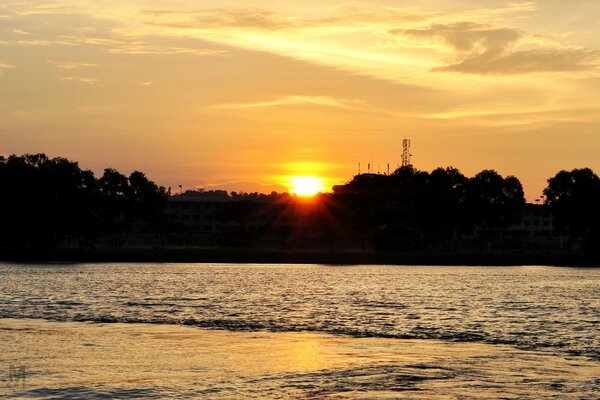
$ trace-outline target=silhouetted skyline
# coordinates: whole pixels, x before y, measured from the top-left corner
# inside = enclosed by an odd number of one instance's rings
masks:
[[[0,201],[0,216],[3,222],[0,247],[42,249],[144,246],[158,248],[169,246],[272,248],[342,251],[347,250],[454,252],[461,251],[525,251],[529,243],[537,243],[534,254],[551,251],[597,253],[600,249],[600,179],[590,168],[561,171],[549,178],[543,206],[526,204],[522,184],[516,176],[503,176],[492,170],[484,170],[469,178],[453,167],[422,171],[410,166],[401,167],[388,174],[357,174],[345,184],[336,186],[333,192],[304,196],[273,192],[269,194],[219,191],[173,191],[157,185],[142,172],[136,171],[127,176],[108,167],[97,179],[90,170],[82,170],[77,163],[63,158],[48,158],[45,154],[10,156],[0,164],[0,186],[7,189]]]

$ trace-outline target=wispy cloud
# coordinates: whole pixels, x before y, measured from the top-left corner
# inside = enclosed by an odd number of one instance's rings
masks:
[[[99,82],[100,82],[100,80],[96,78],[85,77],[81,77],[67,76],[68,77],[63,77],[58,79],[65,81],[71,81],[83,83],[88,84],[95,84]]]
[[[501,52],[493,52],[487,51],[477,55],[469,56],[457,63],[435,68],[432,70],[439,71],[454,72],[476,74],[519,74],[539,72],[561,72],[594,71],[600,67],[600,52],[588,49],[566,49],[538,49]]]
[[[218,105],[209,107],[209,110],[248,109],[256,109],[273,107],[296,106],[307,106],[326,107],[344,110],[393,115],[398,115],[391,111],[372,106],[362,100],[354,99],[346,99],[328,96],[313,96],[292,95],[288,96],[283,96],[261,101],[242,103],[234,103]]]
[[[219,8],[191,11],[155,10],[144,10],[141,14],[141,18],[144,23],[150,25],[176,28],[193,29],[217,29],[221,30],[238,29],[243,29],[265,31],[292,31],[298,33],[304,30],[326,29],[343,27],[357,29],[366,27],[422,21],[427,20],[436,14],[405,7],[389,7],[375,10],[371,7],[361,7],[357,5],[348,5],[330,8],[330,15],[309,17],[294,16],[261,9],[243,7],[239,8]]]
[[[584,71],[597,72],[599,54],[592,49],[562,44],[541,38],[512,26],[511,22],[516,17],[530,16],[540,11],[537,2],[510,2],[501,7],[475,8],[446,13],[426,12],[413,7],[364,7],[355,4],[337,7],[324,7],[323,12],[307,16],[302,16],[249,8],[227,9],[208,9],[191,11],[171,10],[146,10],[137,14],[143,27],[153,34],[159,35],[192,37],[241,48],[269,52],[366,75],[398,82],[408,79],[427,85],[440,82],[432,72],[451,72],[482,76],[489,75],[515,75],[536,73]],[[138,26],[131,34],[142,37],[145,29]]]
[[[282,15],[277,13],[265,10],[247,9],[207,9],[197,11],[187,12],[163,10],[143,10],[142,15],[145,22],[152,25],[173,27],[180,28],[217,28],[221,29],[234,27],[239,28],[266,29],[287,29],[295,26],[301,23],[299,19]]]
[[[538,72],[560,72],[590,70],[596,70],[600,64],[600,52],[590,49],[561,46],[555,43],[550,45],[536,38],[531,39],[525,33],[513,28],[502,28],[464,21],[450,24],[436,24],[418,29],[392,30],[391,34],[404,35],[427,41],[439,41],[451,48],[455,54],[454,58],[459,60],[444,65],[432,68],[433,71],[454,72],[473,74],[518,74]]]
[[[2,77],[5,69],[13,68],[16,66],[0,61],[0,77]]]
[[[229,54],[228,50],[196,47],[188,46],[160,45],[149,40],[145,40],[138,37],[130,37],[126,34],[118,37],[114,30],[108,37],[81,35],[63,35],[56,39],[42,43],[13,42],[8,44],[36,45],[34,44],[77,46],[96,46],[109,53],[118,54],[143,55],[147,54],[156,55],[174,55],[183,54],[201,56],[225,56]],[[86,63],[64,63],[65,66],[72,65],[76,67],[94,66]]]
[[[111,29],[93,34],[63,35],[54,39],[6,41],[2,44],[27,46],[42,45],[98,46],[112,54],[221,56],[230,54],[229,50],[165,43],[155,39],[198,39],[223,45],[268,52],[366,75],[398,82],[408,79],[428,85],[437,79],[431,72],[455,72],[474,75],[513,75],[542,72],[596,71],[599,56],[593,49],[555,44],[542,46],[542,40],[533,40],[533,35],[511,26],[511,21],[516,17],[528,16],[540,11],[536,2],[513,2],[497,7],[465,9],[446,13],[427,11],[414,7],[384,7],[355,3],[325,7],[319,12],[302,15],[284,11],[285,7],[275,11],[253,7],[191,9],[174,5],[172,9],[138,9],[129,4],[108,11],[83,5],[66,2],[34,6],[22,5],[12,11],[19,15],[33,15],[53,13],[80,13],[101,11],[98,16],[115,22]]]
[[[296,105],[324,106],[329,107],[349,109],[354,109],[364,105],[364,102],[357,100],[348,100],[325,96],[297,96],[284,96],[263,101],[243,103],[238,103],[226,104],[210,107],[213,109],[234,109],[257,108]]]
[[[9,40],[0,40],[0,46],[22,46],[26,47],[35,46],[96,46],[109,53],[116,54],[145,55],[192,55],[205,57],[210,56],[226,56],[230,53],[228,50],[204,48],[175,46],[151,44],[140,40],[134,40],[94,37],[64,36],[56,39]],[[48,64],[52,64],[61,69],[72,69],[97,66],[97,64],[85,63],[72,63],[53,61],[48,61]]]
[[[597,107],[590,107],[586,105],[582,105],[578,107],[541,106],[533,107],[526,107],[522,109],[508,108],[484,109],[480,108],[468,109],[459,109],[438,113],[426,114],[421,117],[436,120],[461,120],[473,124],[491,126],[518,126],[547,125],[553,123],[565,122],[580,123],[600,123],[600,118]]]
[[[387,109],[373,106],[362,100],[352,100],[326,96],[283,96],[261,101],[241,103],[234,103],[212,106],[207,110],[242,110],[265,109],[273,107],[326,107],[355,112],[378,114],[403,120],[436,120],[459,121],[488,126],[506,126],[529,125],[552,122],[600,122],[598,115],[598,108],[591,107],[586,102],[570,107],[563,107],[550,105],[526,106],[516,109],[510,106],[501,106],[494,108],[488,108],[484,105],[453,109],[432,113],[407,113],[400,110]]]
[[[50,60],[46,62],[46,63],[54,66],[59,69],[68,70],[78,69],[80,68],[95,67],[99,65],[92,63],[65,62],[55,61],[54,60]]]
[[[184,54],[184,55],[207,56],[226,56],[230,52],[226,50],[208,49],[188,47],[161,46],[142,44],[125,44],[111,47],[106,50],[111,53],[138,55],[145,55],[149,54],[154,55],[179,55]]]
[[[25,47],[36,46],[46,46],[54,44],[64,44],[53,40],[43,39],[30,39],[26,40],[22,39],[20,40],[0,40],[0,45],[7,46],[21,46]]]
[[[405,29],[394,29],[389,33],[409,36],[426,41],[438,40],[446,44],[456,51],[465,52],[470,52],[479,50],[488,51],[491,49],[502,49],[518,40],[523,34],[517,30],[512,28],[506,28],[492,27],[473,22],[464,21],[448,24],[435,24],[421,28]]]
[[[22,16],[36,15],[57,14],[63,12],[66,8],[66,6],[57,4],[48,4],[30,5],[26,3],[16,3],[17,7],[15,13]]]
[[[14,34],[21,35],[30,35],[31,33],[27,31],[19,29],[12,29],[10,32]]]

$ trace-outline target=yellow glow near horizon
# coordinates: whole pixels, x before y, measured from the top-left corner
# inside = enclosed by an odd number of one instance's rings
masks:
[[[295,176],[291,178],[291,184],[290,191],[295,194],[301,196],[312,196],[324,190],[323,179],[315,177],[309,176]]]

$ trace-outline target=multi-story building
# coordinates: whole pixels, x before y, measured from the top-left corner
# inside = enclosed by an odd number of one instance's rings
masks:
[[[522,233],[524,238],[535,239],[549,238],[556,235],[555,228],[555,218],[547,205],[539,204],[534,204],[528,203],[523,207],[520,221],[511,227],[511,231],[518,231]]]
[[[212,244],[216,241],[223,240],[230,236],[239,241],[259,241],[266,245],[283,240],[294,240],[305,239],[315,234],[314,213],[315,207],[308,205],[297,198],[286,194],[278,195],[247,195],[229,195],[223,191],[211,191],[207,192],[187,192],[180,195],[170,196],[167,203],[167,213],[172,224],[180,227],[182,231],[192,235],[194,241],[206,244]]]

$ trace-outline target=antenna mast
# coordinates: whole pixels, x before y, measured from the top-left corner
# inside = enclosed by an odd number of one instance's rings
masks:
[[[407,167],[411,165],[410,160],[411,156],[410,151],[410,139],[403,139],[403,150],[401,160],[402,158],[402,167]]]

